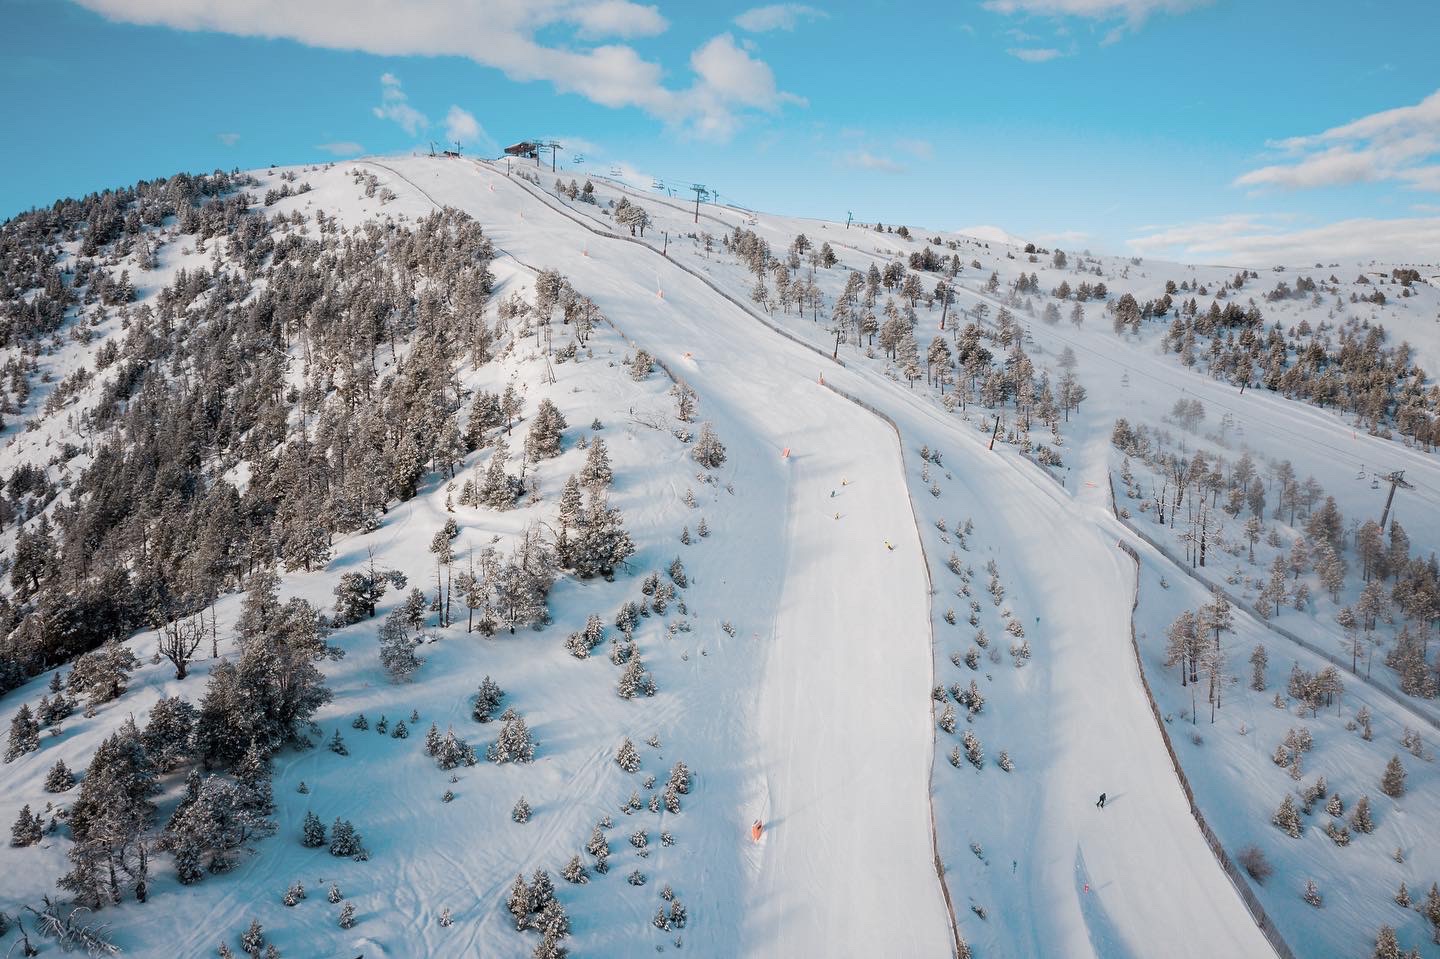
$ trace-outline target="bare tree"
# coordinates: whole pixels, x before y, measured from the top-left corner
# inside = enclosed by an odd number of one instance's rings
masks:
[[[162,627],[159,640],[159,652],[175,666],[177,680],[184,680],[188,673],[188,664],[205,635],[206,631],[202,618],[175,620]]]

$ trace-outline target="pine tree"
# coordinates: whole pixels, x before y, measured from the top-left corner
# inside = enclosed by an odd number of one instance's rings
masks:
[[[1406,772],[1397,754],[1387,764],[1381,779],[1380,788],[1383,793],[1393,798],[1403,796],[1406,790]]]
[[[67,791],[75,785],[75,778],[72,771],[68,768],[64,761],[60,758],[47,774],[44,785],[46,791],[52,793],[59,793]]]
[[[1304,829],[1299,814],[1291,797],[1287,794],[1272,818],[1273,823],[1292,837],[1299,837]]]
[[[537,462],[541,460],[558,456],[561,451],[562,432],[568,425],[564,417],[550,399],[546,398],[541,400],[535,416],[531,423],[525,446],[527,456],[533,461]]]
[[[1409,908],[1412,902],[1406,883],[1402,880],[1396,893],[1393,898],[1395,902],[1403,908]]]
[[[590,443],[585,462],[579,475],[580,482],[588,488],[611,485],[613,481],[613,470],[609,461],[607,446],[602,438],[596,437]]]
[[[302,830],[302,845],[308,848],[320,848],[327,845],[325,826],[318,816],[312,811],[307,811],[304,820]]]
[[[517,801],[512,809],[511,817],[514,822],[522,824],[528,822],[531,817],[531,808],[528,802],[523,795]]]
[[[347,856],[360,857],[364,855],[362,839],[350,821],[341,819],[337,817],[332,825],[329,851],[332,856],[343,857]]]
[[[634,773],[639,770],[641,763],[640,757],[632,741],[627,736],[622,742],[616,754],[615,761],[626,773]]]
[[[1252,667],[1252,680],[1249,688],[1255,691],[1264,691],[1267,687],[1265,672],[1268,661],[1268,654],[1263,644],[1257,644],[1254,648],[1250,660]]]
[[[1302,899],[1313,907],[1318,908],[1322,906],[1323,901],[1316,884],[1313,880],[1307,880]]]
[[[28,704],[23,704],[12,719],[4,760],[7,764],[25,753],[39,750],[39,724],[35,719]]]
[[[257,919],[252,919],[251,923],[241,938],[242,950],[253,957],[259,957],[265,946],[263,928]]]
[[[1375,946],[1372,955],[1373,959],[1403,959],[1394,928],[1388,925],[1382,925],[1378,931]]]
[[[517,930],[524,930],[528,924],[530,916],[534,908],[534,903],[530,887],[525,883],[523,875],[517,873],[508,902],[508,908]]]
[[[1440,886],[1432,882],[1432,887],[1427,894],[1421,910],[1432,929],[1432,938],[1436,943],[1440,943]]]
[[[348,749],[344,742],[338,727],[328,745],[329,750],[339,755],[344,756],[349,756]]]
[[[496,740],[487,750],[487,759],[500,765],[509,762],[528,763],[534,760],[535,746],[525,721],[514,709],[510,707],[501,716],[502,728]]]
[[[177,696],[161,698],[151,709],[147,723],[142,735],[142,742],[149,757],[159,771],[168,772],[177,768],[190,757],[192,749],[191,739],[197,714],[195,708],[187,701]]]
[[[472,711],[472,718],[476,721],[482,723],[489,723],[505,694],[501,688],[487,674],[480,685]]]
[[[562,870],[561,875],[564,880],[573,884],[583,884],[588,883],[588,874],[579,855],[573,855]]]
[[[725,447],[714,433],[709,423],[702,424],[700,436],[692,450],[692,457],[703,467],[710,470],[718,469],[726,460],[726,451]]]
[[[415,643],[410,636],[405,623],[406,614],[404,608],[396,607],[386,618],[378,634],[380,662],[391,682],[396,683],[409,682],[414,672],[426,661],[415,653]]]
[[[43,820],[37,815],[32,814],[30,806],[26,804],[22,808],[16,821],[12,826],[11,845],[18,847],[29,846],[39,842],[43,834]]]
[[[1374,826],[1371,814],[1370,802],[1368,796],[1362,796],[1356,803],[1351,814],[1350,825],[1356,832],[1368,834],[1374,831]]]
[[[338,920],[339,927],[343,929],[351,929],[355,924],[355,908],[353,904],[347,900],[343,905]]]

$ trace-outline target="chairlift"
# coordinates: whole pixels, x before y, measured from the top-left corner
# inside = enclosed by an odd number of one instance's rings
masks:
[[[652,178],[651,188],[655,190],[664,190],[664,183],[660,179]]]
[[[1381,487],[1377,479],[1371,478],[1370,488],[1373,490],[1377,490]]]
[[[613,177],[618,177],[622,175],[621,169],[617,166],[612,165],[610,169],[609,175]]]
[[[573,154],[572,157],[572,164],[580,164],[584,162],[584,156],[581,154]]]

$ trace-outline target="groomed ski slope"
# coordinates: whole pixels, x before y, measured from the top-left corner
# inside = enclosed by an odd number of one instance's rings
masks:
[[[986,453],[982,441],[931,404],[871,371],[841,369],[776,334],[659,255],[634,244],[596,237],[498,172],[468,162],[407,158],[384,162],[408,181],[390,184],[401,196],[419,186],[432,200],[471,211],[501,248],[525,262],[559,269],[623,325],[625,332],[683,374],[700,392],[726,442],[773,444],[767,461],[787,493],[784,528],[754,548],[783,555],[772,636],[760,638],[768,656],[752,726],[725,716],[741,736],[733,748],[749,760],[748,804],[735,810],[737,843],[750,819],[763,813],[771,828],[753,853],[740,939],[746,955],[946,956],[953,947],[929,843],[931,647],[923,561],[890,428],[817,384],[819,374],[893,416],[909,449],[925,441],[945,449],[968,511],[1023,598],[1017,605],[1042,619],[1035,629],[1035,694],[1024,710],[1031,739],[1049,742],[1042,754],[1027,757],[1022,799],[1001,809],[979,789],[964,802],[965,813],[988,824],[988,846],[1017,849],[1013,878],[996,876],[982,894],[1003,922],[984,924],[963,911],[967,890],[953,888],[964,934],[991,954],[1090,956],[1266,956],[1271,952],[1192,822],[1144,699],[1129,643],[1128,622],[1133,574],[1114,545],[1113,527],[1093,504],[1080,504],[1013,456]],[[1115,801],[1103,812],[1093,806],[1101,790]],[[735,595],[726,601],[753,606],[754,597]],[[942,836],[963,823],[939,821]],[[635,309],[648,295],[655,308]]]

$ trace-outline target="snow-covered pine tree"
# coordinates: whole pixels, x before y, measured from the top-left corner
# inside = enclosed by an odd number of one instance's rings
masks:
[[[52,793],[59,793],[67,791],[75,785],[75,776],[62,759],[58,759],[48,772],[44,784],[45,791]]]
[[[555,457],[561,452],[562,434],[568,425],[564,417],[550,399],[544,398],[540,403],[527,435],[525,446],[526,454],[532,462]]]
[[[1386,765],[1380,784],[1381,791],[1388,796],[1395,798],[1403,796],[1406,790],[1406,770],[1396,754]]]
[[[24,804],[15,822],[12,826],[11,839],[11,846],[22,847],[29,846],[39,842],[43,835],[43,821],[40,816],[32,814],[29,804]]]
[[[616,753],[615,761],[626,773],[634,773],[638,771],[641,764],[641,760],[637,750],[632,741],[627,736],[622,742]]]
[[[1290,796],[1286,795],[1272,818],[1272,823],[1293,838],[1301,836],[1304,827],[1294,802]]]
[[[301,843],[308,848],[321,848],[327,845],[326,831],[322,820],[312,811],[307,811],[303,821]]]
[[[480,684],[472,711],[472,718],[476,721],[482,723],[490,722],[495,711],[499,706],[505,694],[489,675],[486,675]]]
[[[607,447],[603,438],[595,437],[590,443],[584,464],[579,474],[579,480],[586,488],[607,487],[613,483],[613,470],[609,460]]]
[[[527,763],[533,761],[536,747],[523,717],[513,707],[506,710],[501,716],[502,728],[494,743],[487,749],[487,759],[498,764],[510,762]]]
[[[7,764],[24,754],[39,750],[39,724],[32,712],[28,703],[24,703],[12,719],[4,760]]]
[[[726,460],[726,450],[724,445],[715,434],[708,422],[702,425],[700,436],[692,449],[692,455],[696,462],[708,470],[718,469]]]
[[[407,613],[403,607],[397,607],[388,614],[378,633],[380,663],[392,683],[407,683],[425,660],[416,654],[415,646],[406,623]]]
[[[526,798],[522,795],[517,801],[512,809],[511,817],[513,821],[519,824],[527,823],[531,817],[531,808]]]
[[[1367,834],[1372,833],[1375,827],[1372,819],[1371,806],[1368,796],[1361,796],[1352,809],[1350,820],[1350,827],[1359,833]]]
[[[330,855],[338,857],[364,857],[362,838],[350,821],[337,817],[331,827],[329,849]]]

